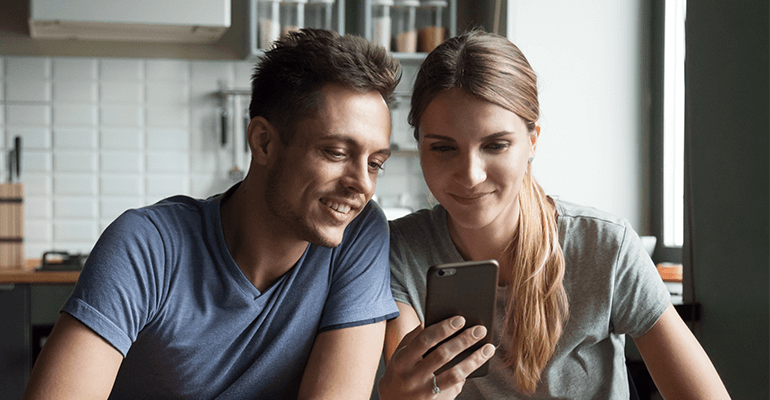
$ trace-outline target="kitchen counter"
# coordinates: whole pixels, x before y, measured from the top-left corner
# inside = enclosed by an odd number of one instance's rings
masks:
[[[2,398],[22,398],[27,381],[35,358],[60,314],[60,309],[70,295],[81,271],[39,271],[33,267],[40,264],[31,259],[25,270],[20,269],[14,270],[4,269],[0,270],[0,320],[4,326],[0,333],[0,375],[2,379]]]
[[[76,283],[80,273],[80,271],[44,271],[46,272],[31,270],[33,271],[15,270],[0,270],[0,284],[48,284],[71,283]]]

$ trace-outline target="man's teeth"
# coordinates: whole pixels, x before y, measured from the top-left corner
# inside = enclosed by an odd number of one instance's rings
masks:
[[[346,205],[330,202],[323,200],[323,203],[336,211],[340,212],[341,213],[346,213],[350,211],[351,207]]]

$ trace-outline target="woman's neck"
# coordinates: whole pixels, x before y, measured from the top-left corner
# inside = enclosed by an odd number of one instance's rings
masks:
[[[463,227],[453,221],[450,214],[447,217],[447,222],[449,233],[454,244],[461,256],[466,260],[478,260],[495,259],[502,262],[501,257],[510,246],[518,225],[518,212],[514,212],[512,218],[499,218],[486,226],[478,228],[471,228]]]

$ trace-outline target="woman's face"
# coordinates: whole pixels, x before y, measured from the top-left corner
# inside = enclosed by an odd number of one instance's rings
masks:
[[[518,215],[518,193],[527,170],[529,157],[534,156],[537,134],[528,132],[525,122],[521,117],[497,105],[466,93],[463,89],[454,88],[440,94],[426,108],[421,118],[419,129],[419,144],[421,164],[427,185],[435,197],[448,210],[452,222],[467,229],[476,229],[498,226],[508,230]]]

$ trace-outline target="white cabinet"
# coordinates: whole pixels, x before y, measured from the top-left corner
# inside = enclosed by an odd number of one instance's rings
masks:
[[[134,0],[130,1],[108,0],[31,0],[29,23],[31,38],[130,41],[173,42],[205,43],[214,42],[231,26],[231,0]]]

